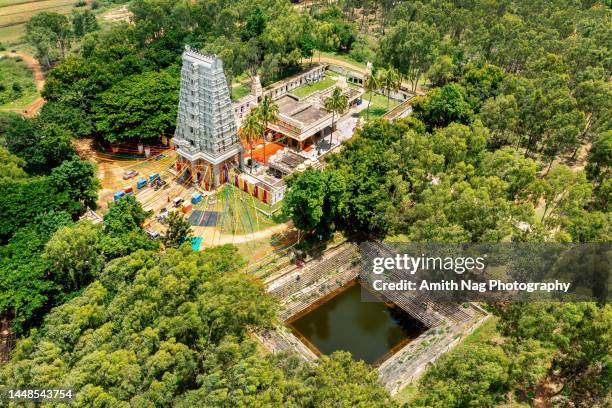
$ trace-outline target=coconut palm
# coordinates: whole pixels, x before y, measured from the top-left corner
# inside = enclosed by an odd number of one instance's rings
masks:
[[[330,137],[330,148],[333,141],[333,133],[335,129],[335,117],[336,113],[341,114],[347,107],[348,103],[348,99],[342,92],[341,88],[336,87],[333,91],[330,97],[329,97],[324,100],[324,106],[326,110],[332,112],[332,131]]]
[[[364,82],[365,91],[369,92],[369,96],[368,105],[366,111],[366,120],[369,120],[369,112],[372,98],[373,94],[376,90],[380,88],[379,78],[373,71],[365,77]]]
[[[381,72],[379,80],[383,88],[385,89],[387,98],[387,111],[389,110],[390,100],[390,92],[399,90],[401,86],[401,76],[398,70],[390,66],[385,70],[380,70]]]
[[[262,127],[263,142],[264,144],[263,158],[264,164],[266,161],[266,155],[265,151],[266,143],[265,133],[268,129],[268,125],[271,124],[276,123],[277,119],[276,116],[279,110],[278,105],[274,103],[269,95],[265,95],[259,105],[256,109],[256,114]]]
[[[250,171],[252,174],[253,162],[253,144],[258,137],[262,134],[262,126],[257,115],[256,110],[251,110],[248,114],[244,119],[240,130],[239,135],[243,142],[248,144],[250,148]]]

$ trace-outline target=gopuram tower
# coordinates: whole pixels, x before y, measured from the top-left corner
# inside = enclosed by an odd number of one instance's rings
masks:
[[[186,46],[182,56],[182,68],[176,129],[173,141],[179,157],[176,167],[180,171],[189,170],[193,181],[206,188],[213,188],[226,181],[226,176],[228,169],[237,165],[242,169],[242,154],[243,148],[237,136],[237,127],[227,82],[224,74],[222,61],[214,55],[204,55]]]

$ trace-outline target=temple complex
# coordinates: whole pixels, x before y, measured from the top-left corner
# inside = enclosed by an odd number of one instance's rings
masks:
[[[364,91],[353,82],[347,83],[347,76],[330,74],[325,65],[316,65],[301,73],[263,88],[257,75],[251,79],[251,93],[232,103],[229,87],[223,69],[223,62],[214,55],[204,55],[187,46],[182,56],[182,69],[176,129],[173,141],[178,157],[175,167],[177,180],[184,184],[191,184],[198,189],[211,190],[224,183],[228,182],[266,203],[273,204],[281,200],[285,190],[284,176],[311,166],[319,167],[318,158],[341,142],[331,137],[334,114],[324,108],[324,102],[338,86],[347,98],[349,108],[359,103]],[[260,150],[271,150],[267,155],[254,155],[255,169],[249,168],[248,172],[242,171],[244,147],[238,137],[237,130],[245,116],[261,102],[262,98],[268,96],[278,107],[275,121],[269,123],[265,133],[267,147]]]
[[[207,189],[215,187],[228,180],[228,170],[237,166],[242,167],[242,154],[243,148],[238,138],[236,120],[221,60],[215,56],[202,54],[186,47],[182,57],[181,81],[176,129],[173,141],[179,157],[176,166],[178,171],[188,167],[190,179]]]

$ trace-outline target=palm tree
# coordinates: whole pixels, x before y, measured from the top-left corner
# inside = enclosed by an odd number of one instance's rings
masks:
[[[250,149],[250,155],[251,159],[250,166],[250,171],[252,174],[253,162],[253,144],[257,138],[261,135],[262,131],[262,126],[260,123],[256,110],[251,110],[248,114],[243,121],[242,126],[239,133],[240,137],[243,141],[249,145]]]
[[[343,112],[347,107],[348,103],[348,99],[342,92],[341,88],[336,87],[333,91],[331,96],[325,99],[324,104],[325,109],[332,112],[332,131],[330,137],[330,149],[333,142],[333,133],[335,129],[335,114]]]
[[[276,116],[279,110],[278,105],[274,103],[269,95],[265,95],[258,107],[257,106],[256,110],[260,125],[262,126],[262,130],[264,147],[263,158],[264,163],[266,162],[266,158],[265,153],[266,142],[265,133],[268,128],[268,124],[276,123],[277,119]]]
[[[386,91],[387,101],[387,111],[389,110],[390,100],[390,92],[399,90],[401,86],[401,76],[398,70],[390,66],[385,70],[381,70],[381,76],[379,80],[382,86]]]
[[[373,94],[376,90],[380,88],[379,78],[373,71],[365,77],[364,82],[365,91],[369,92],[369,97],[368,104],[366,112],[366,120],[369,120],[369,112],[372,98]]]

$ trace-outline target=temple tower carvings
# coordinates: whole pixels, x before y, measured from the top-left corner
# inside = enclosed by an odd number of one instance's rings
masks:
[[[215,187],[224,181],[223,173],[236,164],[242,168],[242,154],[243,148],[238,138],[236,121],[228,87],[221,60],[213,55],[204,55],[186,46],[182,56],[181,79],[176,129],[173,141],[179,156],[177,167],[188,166],[193,181],[199,184],[204,184],[208,187]]]

